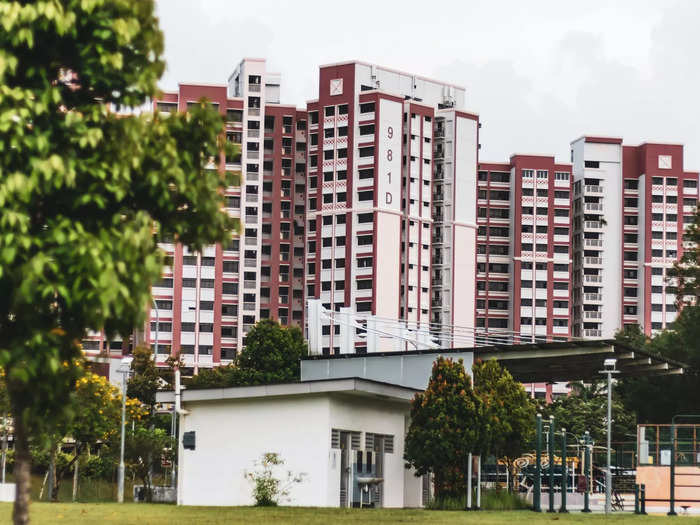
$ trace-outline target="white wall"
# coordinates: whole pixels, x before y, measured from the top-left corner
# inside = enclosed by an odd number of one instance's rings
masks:
[[[403,456],[405,431],[405,418],[408,411],[407,405],[402,405],[386,401],[364,400],[356,397],[338,398],[331,398],[330,427],[346,430],[358,430],[380,434],[394,435],[394,453],[384,455],[384,493],[383,507],[405,507],[404,480],[405,472]],[[340,473],[329,466],[329,480],[332,484],[338,476],[338,486]],[[410,501],[414,502],[416,497],[420,498],[420,483],[416,495],[409,491]],[[362,435],[362,448],[366,444]]]
[[[409,480],[409,497],[406,501],[405,487],[406,474],[403,460],[404,436],[408,406],[389,401],[351,396],[321,394],[314,396],[298,396],[201,402],[188,402],[185,408],[191,412],[181,420],[182,432],[196,430],[196,450],[184,450],[180,443],[179,502],[185,505],[253,505],[252,485],[245,477],[245,472],[256,469],[254,464],[264,452],[278,452],[286,462],[281,472],[306,473],[304,481],[291,487],[290,501],[283,504],[298,506],[339,506],[340,466],[340,449],[331,449],[331,429],[361,431],[362,449],[365,443],[365,432],[394,435],[394,453],[385,455],[384,507],[403,507],[408,500],[413,507],[420,502],[420,481]]]
[[[452,309],[453,318],[452,325],[473,327],[475,323],[474,315],[475,311],[476,245],[477,152],[477,122],[471,119],[455,117],[455,130],[454,201],[454,236],[453,240],[454,262],[453,272],[454,278]]]
[[[330,448],[329,401],[327,397],[305,397],[295,396],[291,398],[274,398],[187,403],[186,409],[192,412],[181,420],[182,432],[196,430],[196,450],[184,450],[180,444],[180,463],[179,482],[181,487],[180,502],[185,505],[249,505],[253,503],[252,485],[244,476],[246,471],[255,469],[254,463],[264,452],[278,452],[286,462],[284,467],[296,473],[307,472],[305,481],[292,487],[289,505],[320,506],[333,505],[321,495],[326,485],[328,457]]]

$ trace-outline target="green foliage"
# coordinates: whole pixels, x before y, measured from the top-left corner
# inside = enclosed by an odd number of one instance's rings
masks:
[[[483,361],[475,361],[472,369],[476,395],[481,399],[483,408],[483,423],[480,455],[485,456],[489,454],[504,459],[509,470],[509,488],[511,488],[514,477],[514,463],[526,450],[535,432],[533,423],[536,411],[536,407],[521,384],[513,379],[512,375],[495,360]]]
[[[278,478],[275,472],[276,468],[284,466],[284,461],[278,453],[267,452],[263,454],[260,460],[255,463],[258,469],[251,472],[245,472],[245,476],[253,485],[253,495],[256,506],[277,506],[284,499],[290,501],[289,496],[291,488],[294,484],[301,483],[306,475],[303,473],[294,475],[291,471],[287,471],[284,479]]]
[[[495,489],[493,490],[482,490],[480,509],[490,511],[501,511],[524,510],[531,508],[527,501],[517,494],[503,490]],[[441,510],[462,511],[467,508],[467,501],[466,494],[456,495],[433,499],[425,508],[431,510]],[[476,490],[473,490],[472,499],[473,505],[476,505]]]
[[[677,290],[678,302],[688,304],[697,304],[700,297],[700,206],[695,212],[695,219],[693,223],[688,226],[683,235],[684,245],[687,244],[680,259],[668,273],[669,277],[677,279],[678,286]]]
[[[463,360],[455,361],[440,356],[433,364],[432,371],[428,386],[424,392],[416,394],[411,404],[411,423],[406,436],[404,457],[408,467],[414,467],[417,476],[433,472],[435,479],[436,496],[442,497],[460,494],[464,483],[464,476],[468,463],[468,453],[480,449],[482,436],[479,423],[482,412],[482,400],[472,391],[471,381],[464,368]]]
[[[152,496],[152,481],[151,474],[156,464],[160,463],[161,458],[172,460],[173,449],[176,444],[172,438],[165,430],[157,428],[148,428],[138,424],[133,431],[127,432],[125,447],[125,463],[128,469],[133,475],[141,480],[146,490],[146,498],[150,503]]]
[[[153,354],[150,348],[146,346],[137,346],[132,353],[133,359],[131,366],[132,373],[127,384],[127,395],[131,398],[138,399],[148,410],[151,415],[154,409],[156,396],[159,386],[159,375],[153,359]]]
[[[571,394],[557,399],[550,405],[542,404],[539,409],[546,421],[552,414],[555,418],[556,432],[563,428],[580,437],[588,430],[595,443],[604,443],[607,438],[607,397],[605,381],[596,381],[590,384],[576,383],[571,384]],[[612,441],[635,441],[636,431],[636,415],[628,409],[617,396],[613,396],[612,409]]]
[[[286,327],[273,320],[263,319],[258,322],[247,335],[245,348],[232,365],[203,370],[186,382],[189,389],[255,385],[298,381],[300,377],[300,358],[307,354],[308,350],[301,331],[298,327]]]
[[[616,388],[616,393],[627,408],[637,414],[639,423],[670,423],[672,415],[684,413],[700,413],[700,306],[685,305],[671,328],[663,331],[650,339],[627,340],[624,333],[618,333],[616,338],[633,346],[667,358],[679,361],[687,365],[682,375],[675,375],[629,378],[625,378],[619,381]]]
[[[492,454],[499,458],[505,457],[515,459],[523,453],[527,444],[534,434],[535,405],[531,401],[521,384],[513,379],[512,375],[495,360],[476,361],[472,368],[474,379],[474,388],[477,396],[481,398],[483,406],[484,423],[481,455]]]
[[[108,0],[56,2],[0,2],[0,252],[0,366],[5,367],[14,414],[35,431],[48,430],[66,417],[65,409],[79,373],[75,361],[80,354],[79,342],[87,329],[126,333],[142,322],[152,283],[160,277],[163,256],[156,242],[172,236],[194,250],[225,239],[235,223],[223,210],[223,191],[230,178],[205,166],[224,146],[220,133],[224,120],[204,102],[186,114],[121,116],[109,111],[111,107],[137,107],[156,94],[156,82],[163,71],[163,38],[157,24],[152,1]]]

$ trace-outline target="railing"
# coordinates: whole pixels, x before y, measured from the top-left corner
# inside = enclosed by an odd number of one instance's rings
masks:
[[[584,311],[584,318],[587,319],[602,319],[602,312],[596,311]]]
[[[584,274],[584,281],[587,283],[601,283],[602,281],[602,276],[600,275],[588,275]]]
[[[249,258],[245,258],[247,259],[244,259],[244,266],[247,267],[256,267],[257,265],[257,263],[256,259]]]
[[[602,239],[584,239],[584,245],[587,247],[602,247],[603,244]]]
[[[259,157],[259,151],[257,150],[248,150],[247,155],[248,158],[254,159],[258,159]]]
[[[584,228],[597,229],[602,229],[602,223],[598,221],[584,221]]]
[[[261,84],[256,84],[250,83],[248,86],[248,88],[249,92],[253,92],[257,93],[261,92]]]
[[[585,211],[602,211],[603,207],[602,203],[585,203]]]
[[[585,301],[602,301],[602,294],[592,293],[588,293],[584,294]]]
[[[243,305],[243,309],[246,310],[250,311],[251,310],[255,310],[256,304],[253,302],[244,302]]]
[[[256,287],[256,281],[254,280],[244,280],[244,288],[247,289],[255,289]]]
[[[584,191],[590,193],[603,193],[603,186],[597,185],[586,185]]]
[[[603,262],[601,257],[585,257],[584,260],[586,265],[602,265]]]
[[[585,329],[584,332],[584,337],[600,337],[602,336],[602,332],[601,330],[593,329]]]
[[[260,136],[260,130],[258,129],[249,129],[251,128],[247,129],[247,136],[250,138],[259,138]]]

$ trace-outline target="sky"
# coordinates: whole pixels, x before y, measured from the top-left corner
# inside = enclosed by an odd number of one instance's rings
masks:
[[[569,162],[569,142],[584,134],[622,137],[630,145],[646,142],[685,143],[685,170],[700,171],[700,0],[631,0],[574,2],[539,0],[391,1],[387,0],[323,1],[158,0],[157,11],[165,38],[166,71],[160,83],[163,90],[175,90],[179,82],[223,84],[242,57],[260,57],[268,59],[268,70],[282,73],[282,101],[304,109],[306,101],[318,96],[318,65],[352,59],[367,61],[466,87],[466,110],[478,113],[482,123],[480,161],[505,161],[514,153],[554,154],[560,162]]]

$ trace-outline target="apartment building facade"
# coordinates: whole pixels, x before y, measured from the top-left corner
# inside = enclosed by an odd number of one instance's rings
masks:
[[[567,338],[572,334],[570,325],[572,260],[571,243],[571,216],[572,188],[571,165],[556,163],[553,156],[515,154],[507,163],[479,163],[477,204],[478,208],[476,299],[476,326],[491,334],[504,333],[503,341],[526,342],[555,337]]]
[[[302,109],[280,103],[280,75],[268,72],[264,59],[244,59],[223,85],[182,84],[152,103],[158,113],[181,112],[204,97],[224,116],[226,139],[240,146],[240,155],[222,159],[210,168],[240,173],[240,184],[226,189],[226,209],[242,223],[229,242],[194,254],[177,244],[162,244],[168,258],[163,277],[153,288],[154,301],[144,333],[108,343],[100,333],[89,334],[82,344],[91,358],[120,357],[136,342],[151,344],[162,366],[170,355],[179,355],[191,371],[230,362],[245,344],[246,334],[258,319],[270,318],[305,328],[307,300],[319,300],[328,311],[352,313],[355,319],[402,320],[407,328],[424,331],[441,346],[452,346],[459,330],[461,347],[477,342],[476,335],[465,338],[463,329],[507,344],[566,337],[610,337],[625,324],[640,323],[648,334],[666,327],[675,317],[675,291],[665,272],[683,252],[682,230],[692,219],[697,202],[698,173],[683,170],[683,146],[658,144],[625,147],[620,138],[582,137],[571,144],[571,164],[557,163],[553,156],[516,154],[503,163],[479,161],[479,115],[466,111],[464,88],[356,60],[320,66],[317,97]],[[312,336],[324,353],[339,352],[341,327],[326,320]],[[367,334],[353,328],[344,346],[358,352],[368,351]]]
[[[177,111],[182,112],[205,97],[224,116],[226,140],[239,146],[240,153],[234,157],[223,157],[210,168],[240,173],[240,185],[228,187],[225,195],[227,212],[240,219],[240,230],[224,245],[208,246],[200,253],[191,253],[178,243],[162,244],[167,261],[162,280],[153,286],[153,302],[144,334],[133,334],[130,340],[105,341],[101,333],[91,333],[82,344],[88,356],[117,356],[128,351],[136,339],[152,346],[158,365],[163,365],[170,355],[179,355],[188,370],[194,373],[200,368],[229,363],[244,344],[246,334],[259,319],[271,317],[286,325],[303,325],[304,314],[303,289],[306,147],[306,112],[295,107],[280,104],[280,76],[267,71],[265,61],[260,59],[244,59],[223,85],[180,84],[177,92],[165,93],[153,103],[153,110],[164,115]]]
[[[354,61],[320,67],[319,98],[306,104],[309,120],[307,202],[306,298],[321,300],[325,308],[336,311],[348,307],[360,317],[370,315],[383,319],[405,319],[411,326],[429,329],[444,318],[451,324],[473,325],[474,298],[474,265],[476,166],[478,146],[478,116],[462,111],[464,88],[366,63]],[[339,352],[340,325],[325,322],[319,335],[323,352]],[[354,334],[353,346],[360,352],[368,345],[362,334]],[[441,313],[431,319],[431,310]]]
[[[571,143],[574,183],[574,287],[573,336],[588,338],[610,338],[622,326],[639,324],[648,336],[669,326],[677,316],[676,289],[667,272],[683,253],[683,233],[686,226],[693,222],[698,199],[698,173],[683,170],[683,145],[647,143],[636,146],[625,146],[621,138],[584,136]]]

